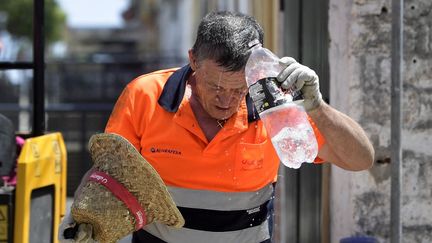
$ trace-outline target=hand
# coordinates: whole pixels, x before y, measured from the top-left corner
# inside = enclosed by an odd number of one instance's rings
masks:
[[[71,215],[72,214],[67,214],[63,219],[59,227],[58,239],[60,243],[93,243],[97,242],[92,239],[92,234],[93,230],[91,225],[89,224],[79,224],[77,228],[76,226],[77,226]],[[65,231],[67,231],[71,232],[75,231],[74,237],[70,239],[65,239]]]
[[[317,75],[313,70],[306,66],[299,64],[294,58],[290,57],[284,57],[279,60],[279,63],[287,67],[278,74],[277,79],[281,84],[282,89],[290,89],[292,88],[296,91],[300,90],[302,93],[304,98],[303,105],[306,111],[311,111],[317,108],[321,105],[322,100],[322,96],[319,90],[319,79]]]

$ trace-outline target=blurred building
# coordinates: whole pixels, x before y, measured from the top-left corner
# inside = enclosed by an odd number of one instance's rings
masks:
[[[432,23],[432,2],[428,0],[404,1],[403,40],[404,55],[403,66],[403,95],[401,107],[391,107],[391,76],[392,32],[391,28],[392,12],[392,1],[355,1],[329,0],[329,32],[331,41],[329,48],[330,72],[330,100],[332,105],[351,116],[363,126],[372,141],[376,151],[376,164],[367,171],[355,173],[347,172],[335,167],[332,168],[331,197],[331,231],[334,242],[341,237],[348,235],[370,235],[376,237],[381,242],[390,242],[390,199],[391,167],[393,162],[390,158],[392,138],[390,130],[391,120],[391,109],[402,109],[402,167],[401,208],[402,242],[412,243],[423,242],[432,242],[432,139],[432,51],[431,37]]]

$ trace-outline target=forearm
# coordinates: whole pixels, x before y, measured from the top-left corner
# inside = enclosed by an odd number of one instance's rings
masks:
[[[357,123],[349,117],[326,104],[323,101],[319,107],[309,112],[308,113],[324,137],[326,141],[324,148],[320,150],[319,156],[323,159],[345,169],[354,171],[367,169],[372,166],[374,157],[374,149],[364,131],[358,123]]]

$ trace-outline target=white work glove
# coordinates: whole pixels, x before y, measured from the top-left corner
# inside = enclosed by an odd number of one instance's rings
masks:
[[[316,73],[312,69],[297,62],[294,58],[290,57],[284,57],[279,60],[280,64],[287,67],[278,74],[277,79],[280,82],[283,89],[292,89],[296,91],[301,90],[304,100],[302,105],[307,112],[311,111],[319,107],[322,101],[322,96],[319,90],[319,79]]]
[[[64,231],[68,229],[71,230],[76,226],[76,222],[73,219],[70,213],[68,213],[63,219],[59,227],[58,239],[60,243],[96,243],[96,241],[92,239],[92,235],[93,231],[92,226],[89,224],[79,224],[74,237],[73,239],[65,239]]]

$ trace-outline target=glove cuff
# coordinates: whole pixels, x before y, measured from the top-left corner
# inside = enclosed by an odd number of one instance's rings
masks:
[[[310,112],[314,110],[315,110],[321,106],[324,101],[323,101],[321,93],[318,92],[318,96],[317,96],[312,99],[305,99],[304,103],[304,107],[306,111],[306,112]]]

